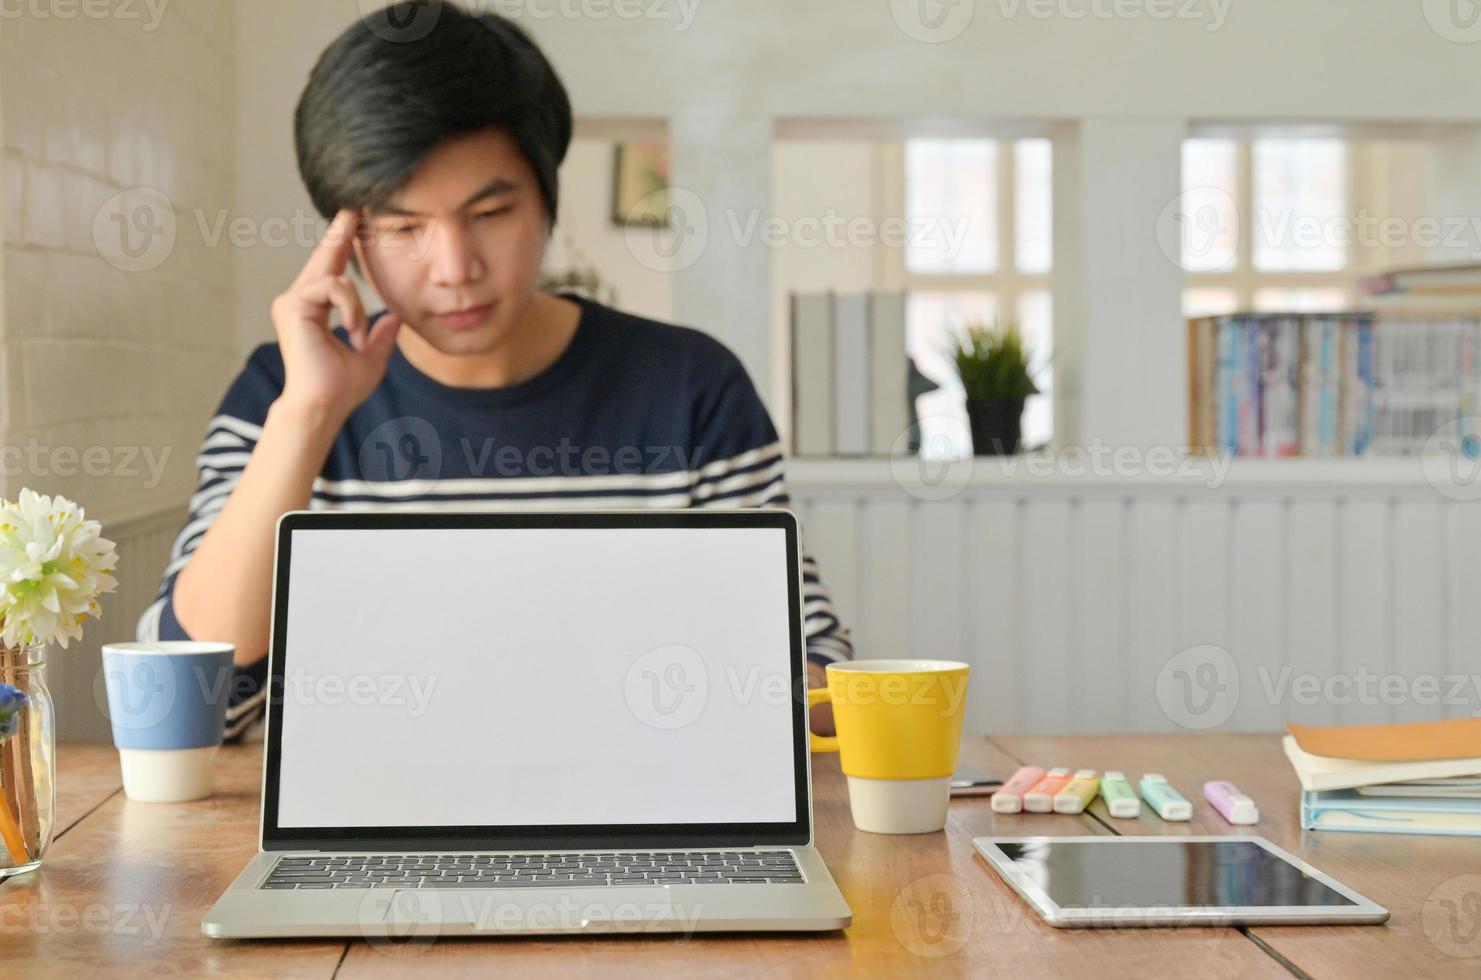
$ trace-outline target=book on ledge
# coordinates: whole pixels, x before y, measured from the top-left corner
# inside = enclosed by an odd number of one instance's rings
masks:
[[[1464,294],[1481,292],[1481,264],[1470,263],[1455,265],[1425,265],[1393,270],[1383,274],[1362,278],[1357,283],[1360,292],[1372,296],[1381,296],[1399,294]]]

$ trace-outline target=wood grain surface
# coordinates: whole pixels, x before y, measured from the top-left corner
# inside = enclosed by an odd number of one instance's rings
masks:
[[[113,976],[411,977],[484,976],[498,970],[533,976],[888,976],[1117,977],[1452,976],[1481,973],[1481,922],[1464,918],[1481,893],[1481,846],[1463,839],[1301,832],[1296,819],[1298,786],[1273,735],[968,737],[963,746],[963,764],[1006,775],[1020,763],[1164,773],[1195,803],[1191,824],[1114,820],[1097,804],[1083,816],[992,814],[986,798],[954,800],[945,833],[888,837],[857,831],[850,821],[845,783],[833,755],[814,757],[817,845],[854,912],[852,927],[836,933],[430,940],[395,944],[358,939],[313,941],[218,941],[201,935],[200,919],[256,850],[262,746],[223,747],[214,797],[186,804],[137,804],[122,795],[115,750],[103,744],[66,744],[59,749],[59,836],[40,872],[0,884],[0,960],[8,977],[72,977],[91,967]],[[974,852],[971,837],[995,834],[1239,834],[1201,800],[1203,780],[1229,778],[1257,800],[1262,812],[1258,832],[1392,910],[1392,924],[1375,927],[1198,928],[1064,931],[1045,926]]]

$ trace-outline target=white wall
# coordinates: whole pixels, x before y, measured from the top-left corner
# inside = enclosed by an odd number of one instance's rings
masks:
[[[1431,28],[1419,5],[1388,0],[1235,0],[1216,31],[1213,14],[1197,19],[1037,18],[1029,12],[1045,5],[1035,0],[977,0],[953,5],[973,14],[963,33],[940,44],[915,40],[893,15],[918,5],[850,0],[699,0],[691,22],[599,17],[524,18],[558,66],[584,114],[662,117],[699,105],[726,112],[798,116],[1069,118],[1088,116],[1178,116],[1204,118],[1476,120],[1480,117],[1474,45],[1452,43]],[[1124,0],[1122,7],[1188,6]],[[1064,9],[1089,9],[1090,3],[1056,0]],[[1200,14],[1214,9],[1208,0],[1193,6]]]
[[[859,209],[878,197],[860,142],[808,147],[807,120],[888,120],[894,132],[974,131],[1017,121],[1052,125],[1056,156],[1056,389],[1062,434],[1116,444],[1177,445],[1183,441],[1177,269],[1156,244],[1158,216],[1179,195],[1176,140],[1194,124],[1317,121],[1341,124],[1481,124],[1481,43],[1459,43],[1460,29],[1426,19],[1441,4],[1372,0],[1260,0],[1097,3],[1096,9],[1198,11],[1200,20],[1081,17],[1090,0],[1056,0],[1064,15],[1039,18],[1040,0],[960,0],[950,10],[972,14],[958,35],[930,44],[909,0],[718,0],[509,4],[555,62],[585,123],[640,119],[668,130],[676,185],[706,208],[712,240],[702,261],[668,275],[639,264],[605,224],[609,186],[601,138],[575,148],[565,176],[570,213],[562,218],[591,258],[607,262],[625,284],[622,305],[710,330],[739,352],[779,419],[785,396],[781,296],[825,273],[836,289],[869,279],[869,258],[846,251],[821,257],[734,241],[727,214],[798,215],[830,204]],[[1074,501],[1039,483],[983,491],[992,506],[910,503],[830,475],[809,479],[804,466],[793,483],[826,578],[836,582],[869,652],[963,652],[993,673],[975,727],[1054,729],[1064,695],[1044,666],[1090,664],[1092,677],[1128,677],[1127,700],[1101,703],[1085,726],[1148,728],[1146,672],[1192,642],[1227,642],[1246,664],[1294,664],[1316,673],[1366,664],[1412,673],[1462,667],[1464,624],[1454,617],[1477,573],[1447,541],[1475,533],[1464,510],[1434,498],[1417,472],[1394,475],[1379,499],[1354,503],[1339,471],[1310,470],[1297,494],[1275,481],[1253,495],[1205,499],[1191,489],[1179,504],[1151,484],[1088,486]],[[290,114],[315,56],[355,15],[356,4],[258,0],[238,3],[236,129],[238,146],[237,208],[252,216],[289,214],[308,207],[293,163]],[[308,247],[246,249],[235,266],[241,348],[270,337],[266,305],[300,267]],[[1436,162],[1438,214],[1481,210],[1481,154],[1473,138],[1455,137]],[[1026,625],[998,634],[976,598],[997,588]],[[1286,584],[1332,613],[1268,617]],[[1015,563],[966,566],[945,560],[998,548],[1006,535],[1014,542]],[[902,602],[869,570],[909,561],[909,601]],[[1099,592],[1094,570],[1133,567],[1158,576]],[[1239,725],[1267,728],[1279,719],[1253,702],[1241,702]],[[1169,550],[1196,575],[1174,581],[1160,555]],[[613,8],[676,13],[666,20],[616,17]],[[1072,624],[1058,618],[1074,595],[1089,597]],[[1154,391],[1144,384],[1147,356],[1161,375]],[[1069,706],[1085,705],[1094,688],[1080,686]],[[780,122],[793,142],[770,145]],[[1356,720],[1360,715],[1327,712],[1320,720]]]
[[[1040,18],[1041,2],[958,3],[952,10],[972,12],[964,31],[942,43],[928,43],[906,15],[918,5],[822,0],[804,5],[750,0],[715,0],[697,5],[692,23],[588,18],[537,20],[530,25],[564,73],[583,113],[669,117],[702,109],[755,132],[758,120],[799,117],[956,121],[1032,119],[1096,125],[1100,147],[1135,145],[1137,128],[1155,124],[1170,132],[1195,120],[1474,121],[1481,117],[1481,77],[1474,72],[1476,46],[1452,41],[1428,21],[1419,5],[1379,0],[1322,0],[1193,5],[1201,19],[1071,17],[1092,7],[1074,0],[1049,5],[1070,15]],[[1123,229],[1125,250],[1060,255],[1081,289],[1103,284],[1086,302],[1056,296],[1057,338],[1071,351],[1127,334],[1136,348],[1141,333],[1175,329],[1178,311],[1166,259],[1152,245],[1158,212],[1178,195],[1171,161],[1125,168],[1129,184],[1097,179],[1095,169],[1105,162],[1092,156],[1081,178],[1080,212],[1066,220]],[[1125,365],[1081,358],[1082,379],[1067,379],[1061,406],[1073,410],[1064,427],[1079,438],[1167,444],[1178,430],[1166,403],[1150,397],[1128,405],[1115,399]],[[767,290],[762,273],[749,266],[746,275],[705,278],[707,306],[694,309],[760,373],[770,367],[780,333],[759,337],[727,312]],[[740,186],[768,186],[751,157],[733,162],[729,178]],[[675,169],[678,186],[705,187],[713,176]],[[1141,5],[1133,2],[1118,9],[1187,9],[1188,5]]]
[[[860,142],[807,146],[806,120],[894,120],[896,133],[1030,121],[1054,124],[1062,195],[1055,301],[1067,429],[1117,442],[1166,442],[1183,424],[1164,396],[1127,396],[1128,346],[1176,329],[1176,281],[1152,234],[1161,208],[1177,195],[1174,135],[1196,122],[1481,123],[1481,39],[1426,17],[1447,5],[1386,0],[1127,0],[1095,6],[1145,15],[1074,18],[1091,0],[1056,0],[1047,18],[1042,0],[960,0],[949,10],[971,15],[956,34],[932,44],[910,0],[656,0],[487,2],[524,22],[554,60],[586,125],[638,119],[669,132],[677,187],[694,192],[715,217],[703,260],[670,275],[643,265],[607,221],[606,137],[578,140],[565,173],[574,211],[562,217],[583,248],[624,282],[623,306],[712,330],[742,355],[777,417],[783,417],[780,296],[825,274],[837,289],[868,281],[870,257],[847,250],[821,257],[734,241],[726,215],[802,216],[821,207],[870,208],[878,193]],[[52,17],[46,4],[0,20],[0,124],[4,137],[0,266],[0,427],[5,445],[169,447],[172,456],[157,485],[132,477],[27,472],[0,477],[0,493],[32,484],[81,498],[91,513],[139,539],[131,596],[152,579],[169,512],[189,495],[194,451],[204,419],[249,347],[272,336],[267,304],[300,269],[313,235],[275,244],[261,239],[271,218],[298,229],[315,220],[294,163],[290,114],[317,54],[364,6],[347,0],[171,0],[154,29],[128,18]],[[100,254],[91,225],[104,201],[119,190],[155,187],[168,199],[179,237],[168,260],[143,272],[124,272]],[[1437,157],[1434,213],[1481,212],[1481,142],[1466,134],[1451,137]],[[214,245],[200,238],[201,224],[243,218],[248,241]],[[939,545],[950,517],[926,518],[922,547]],[[132,614],[120,610],[93,639],[115,636]],[[1198,19],[1156,20],[1147,9],[1199,12]],[[670,17],[628,19],[613,10],[672,13]],[[1396,572],[1401,596],[1429,601]],[[1394,541],[1408,541],[1415,522],[1399,522]],[[820,557],[844,576],[848,558]],[[771,142],[780,120],[793,142]],[[1413,648],[1435,646],[1420,628]],[[1070,534],[1044,523],[1033,533]]]
[[[614,225],[610,218],[615,142],[604,138],[578,138],[574,140],[560,173],[561,189],[560,215],[547,251],[545,267],[549,270],[565,270],[576,256],[579,266],[593,266],[616,291],[615,306],[629,312],[667,322],[672,317],[672,299],[668,274],[642,263],[629,239],[649,232]]]
[[[1430,215],[1481,217],[1481,132],[1470,130],[1449,137],[1440,142],[1431,157],[1431,169],[1429,177],[1432,189],[1428,211]],[[1474,250],[1468,255],[1454,256],[1451,261],[1481,261],[1481,243],[1474,232],[1464,242]]]
[[[0,495],[12,497],[23,486],[78,499],[95,518],[129,519],[181,505],[194,484],[193,456],[234,359],[232,255],[195,235],[194,213],[229,206],[233,190],[234,134],[215,123],[235,110],[231,7],[189,0],[166,7],[156,22],[140,4],[130,17],[66,19],[27,10],[0,18],[0,111],[3,115],[3,312],[0,316],[0,444],[23,455],[7,455],[0,473]],[[118,205],[120,192],[148,189]],[[158,463],[152,473],[143,463],[146,453]],[[115,217],[128,225],[122,238]]]
[[[1040,18],[1035,0],[958,2],[951,10],[972,12],[963,31],[943,43],[924,42],[910,2],[860,4],[855,0],[676,0],[659,4],[485,3],[489,8],[517,14],[555,62],[580,116],[668,121],[677,187],[693,190],[711,212],[776,208],[778,157],[757,147],[779,118],[892,118],[915,126],[1027,119],[1077,124],[1094,120],[1107,146],[1135,142],[1136,127],[1216,120],[1481,122],[1481,74],[1474,71],[1481,45],[1454,42],[1432,27],[1420,5],[1381,0],[1325,0],[1123,4],[1119,10],[1192,9],[1199,19],[1070,17],[1090,3],[1066,0],[1050,6],[1071,15]],[[313,57],[354,16],[352,5],[305,5],[283,0],[241,4],[238,55],[239,206],[250,213],[282,213],[306,206],[293,163],[288,119]],[[1152,239],[1159,210],[1178,194],[1171,165],[1126,171],[1130,186],[1095,179],[1096,158],[1082,182],[1081,217],[1093,225],[1124,222],[1129,252],[1059,255],[1080,283],[1125,281],[1097,294],[1097,333],[1161,329],[1143,320],[1149,308],[1176,327],[1176,301],[1149,295],[1142,274],[1153,274],[1160,294],[1175,286]],[[741,354],[777,415],[784,392],[776,362],[782,323],[756,315],[774,296],[775,265],[723,238],[723,225],[706,258],[672,275],[674,318],[715,332]],[[1115,391],[1113,384],[1065,379],[1066,430],[1123,442],[1170,442],[1165,406],[1152,399],[1138,408],[1080,399],[1079,392]],[[267,336],[263,313],[277,283],[288,281],[302,260],[300,249],[253,250],[238,263],[239,332],[244,343]],[[1057,339],[1070,351],[1080,344],[1088,304],[1056,296]],[[617,16],[615,9],[670,13],[658,18]],[[1081,360],[1085,373],[1101,366]]]
[[[319,221],[297,172],[292,129],[293,110],[317,55],[357,14],[352,5],[263,0],[247,3],[235,2],[237,17],[235,40],[237,99],[228,125],[233,126],[238,146],[234,214],[255,222],[276,218]],[[295,241],[282,247],[258,245],[235,250],[236,315],[235,326],[237,348],[242,358],[257,344],[274,339],[269,310],[272,299],[293,281],[313,247],[307,242]]]
[[[234,189],[235,132],[219,123],[236,111],[232,5],[200,0],[173,0],[155,21],[144,4],[77,8],[66,18],[58,5],[11,5],[0,19],[0,112],[4,157],[0,346],[0,495],[11,500],[24,487],[77,500],[119,546],[119,592],[103,597],[101,621],[88,624],[83,642],[47,651],[47,681],[57,703],[61,737],[107,737],[107,721],[93,695],[101,643],[133,637],[134,622],[153,594],[195,477],[194,458],[208,418],[235,366],[233,257],[229,248],[211,245],[196,233],[195,215],[230,208]],[[84,9],[112,11],[119,16],[86,16]],[[113,216],[127,223],[122,236]],[[121,200],[117,194],[149,188]]]

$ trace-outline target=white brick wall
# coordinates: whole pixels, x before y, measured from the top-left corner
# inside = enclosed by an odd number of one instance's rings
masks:
[[[137,615],[152,597],[194,481],[194,455],[209,414],[242,361],[235,347],[233,257],[226,242],[208,248],[197,232],[193,212],[234,209],[235,4],[226,0],[170,0],[152,30],[146,4],[105,5],[137,14],[140,19],[89,19],[78,6],[12,5],[17,15],[0,18],[0,211],[0,487],[11,500],[22,485],[77,499],[119,545],[119,592],[104,598],[102,621],[88,628],[83,643],[48,651],[48,680],[58,707],[59,733],[66,738],[108,738],[108,722],[93,693],[100,644],[132,638]],[[157,267],[124,272],[94,238],[94,218],[115,193],[141,186],[157,188],[167,197],[178,227],[174,247]],[[69,11],[71,19],[36,14]]]
[[[205,421],[241,360],[235,345],[233,256],[225,241],[209,247],[197,231],[196,213],[234,209],[235,4],[216,0],[169,0],[157,22],[146,4],[108,6],[111,16],[90,18],[81,8],[28,5],[0,22],[0,128],[3,132],[3,247],[0,257],[0,446],[10,447],[0,474],[0,493],[12,497],[22,485],[75,498],[107,525],[181,507],[193,483],[193,458]],[[94,237],[95,217],[114,194],[136,187],[156,187],[169,201],[176,225],[175,246],[157,266],[141,271],[120,270]],[[138,461],[146,448],[167,461],[158,484]],[[136,451],[134,474],[124,466],[125,453]]]

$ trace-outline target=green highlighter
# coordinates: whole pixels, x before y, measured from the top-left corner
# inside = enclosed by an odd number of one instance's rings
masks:
[[[1115,771],[1108,771],[1103,774],[1100,784],[1100,795],[1104,801],[1111,816],[1118,818],[1137,818],[1141,811],[1141,803],[1136,793],[1123,772]]]

